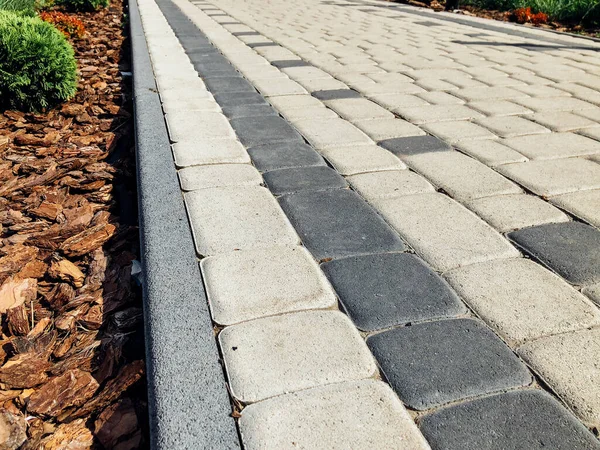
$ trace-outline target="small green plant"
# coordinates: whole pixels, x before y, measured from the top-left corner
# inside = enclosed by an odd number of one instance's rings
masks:
[[[0,106],[28,111],[37,111],[69,99],[75,95],[77,87],[77,68],[73,50],[65,37],[56,28],[37,17],[27,17],[8,11],[0,11]]]
[[[109,0],[56,0],[56,3],[62,6],[66,9],[73,11],[95,11],[101,8],[107,7],[109,4]]]

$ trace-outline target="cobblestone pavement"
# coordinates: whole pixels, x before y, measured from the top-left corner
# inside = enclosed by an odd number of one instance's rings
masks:
[[[245,449],[323,448],[356,449],[599,449],[600,408],[600,43],[470,19],[459,20],[382,2],[335,0],[197,0],[138,0],[213,319],[236,414]]]

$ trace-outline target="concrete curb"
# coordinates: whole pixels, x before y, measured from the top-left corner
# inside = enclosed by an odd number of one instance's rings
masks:
[[[137,4],[133,0],[129,5],[133,71],[133,83],[141,252],[144,280],[144,303],[151,445],[153,449],[227,449],[240,448],[239,439],[225,382],[198,264],[194,252],[194,246],[172,156],[164,118]]]

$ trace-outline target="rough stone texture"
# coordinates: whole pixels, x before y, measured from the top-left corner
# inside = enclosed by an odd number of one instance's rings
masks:
[[[249,406],[243,410],[240,422],[240,429],[245,448],[249,450],[261,449],[266,447],[276,449],[298,448],[313,449],[335,449],[344,450],[350,448],[364,449],[375,448],[396,448],[400,442],[404,448],[418,450],[429,450],[428,445],[415,425],[412,419],[391,389],[383,381],[365,380],[316,388],[271,399]]]
[[[587,287],[582,290],[583,293],[590,298],[599,305],[600,305],[600,283],[599,283]]]
[[[267,189],[260,187],[225,187],[206,189],[185,193],[185,201],[190,219],[197,251],[201,255],[205,256],[242,249],[248,249],[278,245],[297,245],[299,240],[288,220],[278,206],[276,201]]]
[[[596,283],[600,281],[600,231],[587,225],[575,222],[548,224],[521,230],[510,233],[509,237],[534,258],[540,261],[563,277],[572,284],[585,285]]]
[[[448,272],[444,276],[466,303],[484,320],[498,332],[511,346],[547,335],[572,331],[600,324],[600,311],[586,298],[558,277],[534,262],[524,259],[507,259],[468,266]]]
[[[239,163],[249,163],[250,159],[240,142],[234,139],[211,139],[207,140],[202,140],[178,142],[173,145],[173,154],[176,166],[181,168],[195,165],[212,164]]]
[[[268,116],[256,117],[245,117],[231,120],[231,125],[234,129],[240,140],[246,147],[250,147],[280,142],[297,141],[301,141],[300,135],[286,121],[279,117],[272,117]]]
[[[434,192],[434,187],[422,177],[413,172],[406,170],[392,170],[388,171],[374,172],[354,175],[347,177],[347,181],[351,184],[353,189],[369,202],[379,199],[393,198],[406,195]]]
[[[371,144],[373,143],[369,137],[357,128],[348,122],[341,119],[307,119],[296,122],[295,125],[301,134],[317,149],[322,149],[330,147],[352,145]]]
[[[207,188],[230,186],[259,186],[262,182],[262,178],[259,172],[255,168],[248,164],[217,164],[213,165],[187,167],[178,172],[180,182],[182,190],[189,191]]]
[[[229,325],[261,317],[307,309],[332,308],[336,303],[336,295],[310,255],[303,247],[272,247],[272,248],[250,251],[237,251],[203,259],[201,265],[208,298],[214,322],[223,325]]]
[[[600,228],[600,190],[589,190],[565,194],[551,198],[550,201],[561,208],[566,210],[577,217],[599,228]]]
[[[583,190],[600,188],[600,165],[588,160],[573,158],[566,159],[545,161],[530,161],[525,163],[513,164],[498,167],[498,171],[535,193],[545,197]]]
[[[502,195],[483,198],[472,200],[467,203],[468,208],[473,211],[487,222],[494,228],[503,233],[512,231],[523,228],[549,223],[566,222],[570,220],[568,216],[561,211],[550,204],[533,195],[518,194],[516,195]]]
[[[522,191],[517,185],[483,164],[461,153],[454,151],[434,152],[408,156],[404,159],[410,167],[423,175],[434,184],[442,188],[453,197],[459,199],[471,199],[496,195],[501,195],[521,193]]]
[[[248,153],[252,159],[253,163],[257,169],[263,172],[273,170],[297,167],[325,166],[326,164],[322,157],[309,146],[301,142],[285,142],[275,144],[259,145],[248,149]]]
[[[298,192],[346,188],[348,183],[335,171],[328,167],[322,166],[313,167],[282,169],[264,173],[264,178],[268,187],[274,195],[279,195]]]
[[[479,218],[459,204],[441,194],[434,193],[372,201],[374,205],[384,217],[416,251],[421,256],[436,269],[442,271],[461,266],[494,259],[519,256],[519,252],[500,235]]]
[[[319,192],[310,192],[286,195],[280,198],[280,204],[300,235],[304,244],[313,254],[317,260],[388,251],[403,251],[405,246],[400,239],[372,208],[367,205],[356,193],[348,190],[332,190]]]
[[[376,145],[353,145],[351,146],[323,148],[320,152],[341,175],[349,175],[366,172],[392,170],[404,169],[407,167],[396,156]]]
[[[375,362],[367,347],[356,329],[346,316],[336,311],[307,311],[260,319],[225,328],[218,336],[233,396],[244,403],[251,403],[282,394],[324,385],[373,377],[377,371]]]
[[[483,398],[442,409],[424,417],[420,425],[421,430],[433,448],[441,448],[451,450],[518,450],[522,449],[535,450],[544,450],[548,448],[570,450],[596,450],[600,448],[600,443],[573,415],[548,394],[539,390],[521,390]]]
[[[473,319],[454,319],[413,325],[409,327],[398,328],[369,337],[367,341],[385,376],[402,401],[410,407],[420,411],[462,399],[526,385],[532,382],[531,375],[525,366],[500,339],[481,322]]]
[[[564,334],[545,338],[526,344],[519,349],[519,353],[540,377],[547,383],[588,426],[600,427],[600,368],[598,364],[600,360],[600,329],[591,329],[573,333]]]
[[[545,133],[547,134],[509,138],[503,141],[504,144],[516,150],[531,159],[548,159],[563,158],[596,154],[600,153],[600,142],[591,139],[580,135],[569,133]]]
[[[338,295],[345,309],[358,328],[364,331],[372,331],[412,322],[432,319],[453,317],[466,313],[466,309],[458,297],[441,278],[414,255],[399,253],[389,253],[346,258],[326,263],[322,267]]]

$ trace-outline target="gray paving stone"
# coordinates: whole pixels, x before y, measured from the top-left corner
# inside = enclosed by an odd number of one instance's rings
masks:
[[[271,64],[272,65],[276,67],[281,69],[285,68],[298,67],[304,67],[311,66],[311,64],[301,59],[290,59],[288,60],[275,60],[270,62]]]
[[[397,325],[401,325],[416,321],[454,317],[466,313],[466,308],[448,284],[418,258],[411,254],[395,253],[389,253],[345,258],[323,264],[322,268],[341,300],[345,310],[359,329],[366,331],[373,331]]]
[[[178,171],[179,178],[182,190],[188,191],[213,187],[234,186],[259,186],[262,182],[262,178],[259,172],[249,164],[209,164],[211,165],[196,166],[188,167]]]
[[[600,306],[600,283],[598,283],[587,287],[582,290],[583,293],[593,301]]]
[[[417,136],[413,137],[396,138],[384,140],[379,142],[380,146],[390,151],[401,158],[407,156],[415,155],[423,153],[446,151],[451,151],[452,149],[448,144],[437,138],[432,136]]]
[[[493,140],[479,140],[477,141],[461,141],[456,144],[456,148],[489,166],[493,167],[504,164],[527,161],[527,158],[514,150],[501,144],[497,141]]]
[[[242,439],[246,450],[271,449],[326,449],[335,450],[380,448],[385,449],[397,448],[400,442],[404,449],[417,450],[430,450],[429,446],[416,427],[411,417],[391,389],[384,382],[372,380],[363,380],[315,388],[270,399],[248,406],[243,410],[240,425]]]
[[[205,79],[205,84],[213,95],[225,93],[238,93],[243,92],[252,93],[256,91],[246,80],[240,77],[221,77],[217,78],[211,78]]]
[[[348,317],[338,311],[305,311],[295,313],[263,318],[227,327],[218,335],[232,395],[243,403],[252,403],[279,395],[324,385],[370,378],[376,374],[377,368],[374,360],[358,331]]]
[[[405,250],[405,246],[401,240],[374,210],[370,207],[354,192],[347,190],[331,190],[333,191],[310,192],[287,195],[280,198],[280,204],[299,233],[304,244],[313,254],[317,260],[372,253]]]
[[[238,93],[217,93],[214,97],[218,104],[222,107],[233,105],[239,105],[262,104],[268,104],[262,95],[257,92],[240,92]]]
[[[531,159],[544,159],[565,158],[575,156],[591,155],[600,153],[600,142],[594,140],[586,137],[570,133],[545,133],[540,135],[522,136],[505,139],[502,143],[514,149]]]
[[[544,450],[549,448],[559,450],[600,450],[600,442],[567,410],[548,394],[542,391],[529,389],[500,394],[445,408],[424,417],[420,425],[421,430],[433,449],[460,450]]]
[[[326,166],[326,164],[322,157],[313,149],[309,146],[301,142],[287,142],[257,146],[249,148],[248,152],[256,168],[262,172],[280,169],[299,167]]]
[[[277,112],[268,104],[255,104],[245,105],[231,105],[223,106],[222,111],[225,116],[230,119],[235,119],[245,117],[268,116],[278,116]]]
[[[295,141],[302,142],[302,138],[289,123],[280,117],[263,116],[261,117],[245,117],[231,120],[230,122],[237,135],[240,140],[246,147],[250,147],[280,142],[284,142]]]
[[[589,285],[600,281],[600,231],[588,225],[575,222],[548,224],[516,231],[509,234],[509,238],[516,243],[526,252],[562,276],[571,283],[578,285]]]
[[[344,178],[331,168],[323,166],[311,167],[283,169],[267,172],[263,174],[266,183],[268,187],[274,195],[279,195],[299,192],[346,188],[348,186]]]
[[[373,142],[367,135],[350,123],[340,118],[332,118],[328,119],[306,119],[295,121],[294,125],[306,139],[312,145],[317,149],[322,149],[332,147],[349,146],[367,144],[373,144]]]
[[[388,381],[404,403],[414,409],[423,410],[470,397],[497,392],[506,389],[528,385],[532,380],[531,375],[526,367],[499,338],[480,321],[471,319],[454,319],[450,320],[430,322],[394,329],[369,337],[367,342]]]
[[[358,99],[362,98],[361,94],[356,91],[348,89],[336,89],[332,90],[325,90],[312,92],[311,95],[320,100],[329,100],[346,99],[350,99],[354,98]]]
[[[590,224],[600,228],[600,190],[587,190],[557,196],[550,199],[552,203],[562,208]]]

